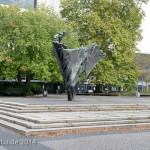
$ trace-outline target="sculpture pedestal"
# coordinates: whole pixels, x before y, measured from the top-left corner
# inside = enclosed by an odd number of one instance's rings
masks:
[[[75,91],[74,87],[73,87],[69,85],[68,87],[67,85],[67,95],[68,101],[73,101],[74,99]]]

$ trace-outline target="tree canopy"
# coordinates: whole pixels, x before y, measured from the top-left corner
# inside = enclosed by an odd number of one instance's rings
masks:
[[[66,21],[70,22],[74,27],[75,32],[78,34],[79,41],[81,45],[86,45],[96,41],[100,45],[102,50],[106,53],[106,57],[102,61],[97,64],[92,73],[96,78],[95,83],[100,83],[105,85],[108,84],[114,85],[122,87],[130,87],[134,85],[137,81],[138,72],[136,66],[134,62],[135,53],[138,49],[136,48],[137,44],[141,39],[141,23],[144,16],[144,13],[141,6],[143,2],[144,4],[149,0],[137,0],[139,1],[131,0],[129,1],[127,0],[71,0],[61,0],[61,6],[62,8],[61,13],[62,17],[66,19]]]
[[[0,79],[15,79],[17,78],[19,82],[21,78],[24,75],[29,82],[34,76],[34,79],[42,80],[55,81],[61,81],[62,79],[59,70],[58,64],[56,60],[53,55],[53,47],[52,43],[54,35],[67,29],[66,37],[64,38],[64,42],[71,48],[80,46],[77,39],[77,36],[73,33],[73,29],[70,25],[65,23],[60,17],[60,16],[55,13],[51,7],[40,6],[35,9],[29,9],[23,10],[18,7],[14,6],[0,6]]]

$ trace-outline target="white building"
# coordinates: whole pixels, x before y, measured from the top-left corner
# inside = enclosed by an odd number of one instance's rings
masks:
[[[150,89],[150,54],[146,54],[140,53],[141,54],[137,54],[135,60],[137,66],[138,66],[141,73],[140,78],[139,76],[139,81],[137,87],[138,85],[138,90],[141,91],[149,91]]]
[[[54,10],[57,12],[59,12],[60,0],[0,0],[0,4],[7,5],[16,5],[21,7],[22,8],[27,8],[31,7],[33,8],[40,4],[44,3],[45,5],[54,7]]]
[[[59,8],[60,4],[60,0],[37,0],[37,4],[39,4],[43,3],[47,6],[52,6],[57,13],[58,13],[60,9]]]

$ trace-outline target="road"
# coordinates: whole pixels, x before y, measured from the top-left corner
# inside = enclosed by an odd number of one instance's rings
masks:
[[[150,150],[150,131],[146,130],[142,131],[111,131],[105,132],[85,133],[80,133],[64,135],[52,137],[27,137],[22,135],[18,135],[15,133],[2,127],[0,127],[0,150],[36,150],[87,150]]]

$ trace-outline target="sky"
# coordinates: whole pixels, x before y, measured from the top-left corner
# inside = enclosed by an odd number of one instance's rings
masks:
[[[142,34],[143,38],[139,44],[136,46],[140,49],[141,53],[146,53],[150,54],[150,0],[149,1],[147,5],[143,5],[143,10],[144,10],[146,15],[142,22],[142,27],[141,25],[142,30]],[[60,12],[59,11],[60,0],[38,0],[38,2],[42,2],[45,1],[46,5],[49,5],[54,6],[56,12]]]
[[[143,30],[142,34],[143,38],[141,42],[139,43],[138,47],[141,51],[142,53],[146,53],[150,54],[150,0],[147,5],[143,5],[143,10],[144,10],[146,15],[143,21],[142,22],[142,30]]]

